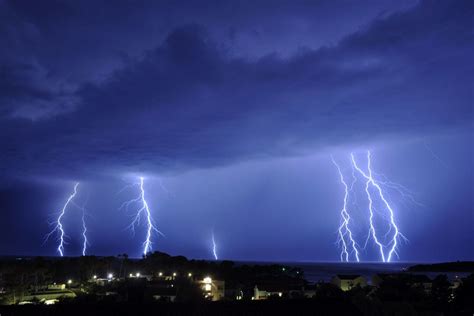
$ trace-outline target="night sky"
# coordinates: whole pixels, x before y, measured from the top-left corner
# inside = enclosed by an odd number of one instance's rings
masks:
[[[68,236],[65,255],[81,255],[81,210],[77,207],[86,203],[90,254],[141,256],[146,227],[143,219],[133,235],[127,228],[134,214],[119,206],[139,193],[138,187],[121,188],[143,176],[146,195],[156,225],[165,236],[153,235],[153,249],[194,258],[212,258],[211,236],[214,231],[220,258],[236,260],[339,261],[340,249],[336,245],[344,194],[331,154],[349,181],[351,176],[351,151],[365,168],[366,150],[372,152],[372,166],[381,180],[387,178],[406,187],[411,192],[405,197],[392,190],[387,190],[399,227],[409,242],[400,242],[397,261],[474,260],[474,136],[473,132],[474,50],[474,1],[332,1],[199,1],[188,3],[177,1],[0,1],[0,255],[58,255],[56,234],[42,244],[76,182],[80,182],[78,193],[63,222]],[[355,186],[349,205],[354,235],[362,249],[368,233],[366,196],[361,186]],[[380,260],[371,240],[361,253],[364,261]]]

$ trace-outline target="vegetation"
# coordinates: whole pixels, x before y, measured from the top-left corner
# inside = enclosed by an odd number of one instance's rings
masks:
[[[0,289],[6,289],[5,293],[0,294],[0,304],[11,304],[18,301],[29,292],[41,291],[42,286],[55,282],[64,283],[70,280],[67,287],[76,294],[75,298],[61,298],[55,306],[39,304],[32,306],[0,306],[1,316],[22,314],[39,315],[111,315],[144,314],[151,310],[161,315],[238,315],[283,314],[374,315],[470,315],[474,312],[474,275],[459,280],[453,285],[444,274],[431,280],[421,275],[404,274],[384,276],[378,286],[355,287],[348,291],[343,291],[333,284],[327,283],[309,284],[304,278],[303,271],[283,265],[238,265],[230,261],[214,262],[198,260],[189,260],[184,257],[155,252],[140,260],[134,260],[123,254],[116,257],[42,258],[34,258],[27,260],[12,260],[0,262]],[[203,293],[195,281],[200,280],[206,276],[225,281],[226,288],[243,294],[242,300],[235,300],[235,296],[230,295],[218,302],[209,302],[203,297]],[[163,284],[156,280],[160,274],[169,276],[174,274],[171,287],[164,290],[173,292],[175,298],[173,304],[167,296],[152,300],[152,291]],[[284,295],[270,295],[266,301],[251,301],[255,284],[264,289],[272,288],[281,291]],[[116,280],[112,282],[90,282],[94,275],[104,278],[110,273],[114,273]],[[138,273],[145,277],[126,277]],[[429,287],[425,286],[428,279]]]
[[[423,264],[411,266],[408,270],[412,272],[474,272],[474,261],[457,261],[455,262],[442,263],[430,264]]]

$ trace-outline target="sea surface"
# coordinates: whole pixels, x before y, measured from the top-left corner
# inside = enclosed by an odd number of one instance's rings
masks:
[[[370,285],[373,275],[381,273],[398,273],[407,272],[406,270],[411,266],[421,264],[412,262],[408,263],[362,263],[326,263],[328,262],[318,263],[284,262],[276,262],[274,263],[299,268],[304,272],[304,276],[306,280],[312,283],[317,282],[329,282],[335,276],[339,274],[352,274],[364,276]],[[432,279],[441,274],[447,275],[448,279],[453,280],[457,277],[466,277],[470,273],[462,272],[409,272],[415,274],[422,274],[427,276]],[[255,264],[273,264],[268,262],[255,262]]]
[[[354,274],[364,276],[370,284],[372,276],[379,273],[397,273],[405,271],[410,266],[415,264],[399,263],[294,263],[290,264],[303,270],[306,279],[310,282],[329,282],[331,278],[338,274]]]
[[[417,265],[418,263],[355,263],[341,263],[288,263],[289,266],[297,267],[303,270],[305,278],[310,282],[329,282],[336,274],[357,274],[363,276],[367,281],[370,284],[372,280],[372,275],[380,273],[396,273],[405,272],[411,266]],[[458,277],[465,277],[469,275],[469,273],[463,272],[409,272],[415,274],[422,274],[427,276],[432,279],[441,274],[445,274],[449,280],[453,280]]]

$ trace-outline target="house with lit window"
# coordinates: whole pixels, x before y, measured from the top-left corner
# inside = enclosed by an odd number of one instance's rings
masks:
[[[347,291],[357,286],[363,287],[367,286],[367,282],[365,278],[363,276],[359,275],[336,275],[336,276],[332,278],[331,283],[338,287],[343,291]]]
[[[224,298],[225,292],[225,281],[219,280],[215,280],[210,277],[206,277],[201,280],[198,280],[197,283],[204,293],[204,297],[207,299],[214,301],[220,300]]]

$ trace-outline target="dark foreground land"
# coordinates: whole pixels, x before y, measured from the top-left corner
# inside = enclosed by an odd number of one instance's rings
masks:
[[[291,301],[270,301],[248,302],[208,302],[196,304],[197,303],[170,303],[148,304],[109,304],[87,305],[67,305],[45,306],[20,306],[0,307],[0,312],[2,316],[24,315],[36,315],[40,316],[47,315],[364,315],[351,304],[337,301],[319,302],[308,300],[293,300]]]
[[[101,303],[95,304],[62,304],[51,306],[38,305],[20,306],[0,306],[0,315],[5,316],[28,315],[42,316],[57,315],[181,315],[467,315],[471,316],[474,311],[473,303],[455,307],[440,306],[432,302],[417,302],[413,300],[365,300],[360,297],[356,299],[346,298],[312,299],[277,300],[255,301],[247,301],[237,302],[233,301],[186,303],[163,303],[141,304],[121,303],[105,304]]]
[[[0,260],[0,316],[31,315],[259,315],[467,315],[474,315],[474,274],[467,275],[474,267],[474,262],[459,262],[413,266],[403,273],[385,274],[375,274],[370,281],[359,275],[336,275],[331,282],[309,283],[304,276],[304,271],[293,267],[278,265],[237,265],[229,261],[214,262],[189,260],[181,256],[174,257],[160,252],[155,252],[142,259],[132,260],[125,255],[114,257],[38,258]],[[450,279],[444,274],[450,272],[465,272],[463,276]],[[434,272],[438,275],[429,277],[421,272]]]
[[[420,264],[409,267],[408,271],[413,272],[469,272],[474,273],[474,262],[470,261],[458,261],[456,262],[441,263],[429,264]]]

